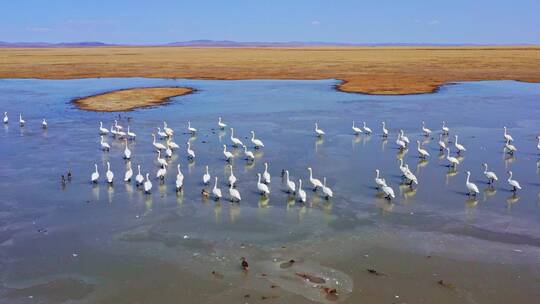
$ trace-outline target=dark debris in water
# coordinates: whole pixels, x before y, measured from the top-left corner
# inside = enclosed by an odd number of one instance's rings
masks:
[[[306,273],[296,273],[294,274],[312,283],[319,284],[325,284],[326,282],[326,280],[324,278],[313,275]]]
[[[366,269],[368,273],[378,276],[387,276],[387,274],[380,272],[372,268],[367,268],[369,269]]]
[[[286,262],[281,263],[280,266],[281,269],[284,269],[292,267],[296,261],[293,259],[290,260]]]
[[[438,284],[439,285],[448,289],[454,290],[456,289],[455,285],[449,282],[447,282],[441,279],[437,282]]]
[[[241,260],[242,261],[241,264],[242,269],[247,272],[249,269],[249,265],[245,257],[242,257]]]
[[[213,270],[212,272],[211,272],[214,277],[218,279],[223,279],[224,277],[224,275],[218,272]]]

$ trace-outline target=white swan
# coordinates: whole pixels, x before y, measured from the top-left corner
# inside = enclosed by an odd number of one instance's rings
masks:
[[[168,145],[166,151],[165,149],[165,154],[166,158],[171,158],[173,154],[173,151]]]
[[[219,128],[223,130],[223,129],[228,125],[222,122],[222,117],[219,117],[218,120],[218,124]]]
[[[3,121],[4,124],[7,124],[9,121],[8,114],[7,116],[8,112],[4,112]]]
[[[381,190],[382,190],[385,195],[385,198],[389,200],[396,198],[393,190],[389,185],[387,185],[385,180],[383,178],[384,185]]]
[[[406,165],[405,163],[405,170],[406,168],[405,174],[405,178],[409,180],[411,185],[413,184],[411,183],[418,184],[418,182],[417,178],[410,170],[407,163]]]
[[[110,132],[113,136],[114,137],[116,137],[117,133],[117,130],[113,127],[115,126],[111,125]]]
[[[382,189],[382,187],[386,186],[385,180],[381,178],[380,177],[380,173],[379,169],[377,169],[375,170],[376,174],[376,177],[374,179],[378,189]]]
[[[401,140],[407,144],[407,145],[410,144],[409,138],[406,136],[405,135],[403,129],[400,129],[400,131],[401,137],[400,135]]]
[[[103,135],[108,134],[109,134],[109,129],[103,127],[103,122],[100,121],[99,124],[99,134]]]
[[[177,149],[179,149],[179,145],[176,144],[172,139],[173,138],[168,138],[166,142],[167,146],[172,150]]]
[[[362,129],[358,127],[355,126],[355,121],[353,121],[352,124],[352,128],[353,134],[358,135],[362,133],[363,133]]]
[[[421,146],[421,144],[419,140],[416,140],[417,144],[417,148],[420,158],[425,158],[430,156],[430,154],[426,151],[428,150],[423,149]]]
[[[187,130],[188,128],[189,133],[193,134],[197,132],[197,129],[191,126],[190,120],[189,122],[188,120],[188,125]]]
[[[490,171],[488,171],[488,165],[487,163],[483,163],[484,168],[484,172],[483,172],[487,179],[489,184],[492,184],[493,182],[498,180],[498,178],[494,172]]]
[[[160,127],[157,127],[157,134],[161,139],[169,137],[168,136],[168,134],[166,132],[162,131]]]
[[[100,175],[99,174],[97,164],[95,164],[95,170],[91,175],[91,182],[93,183],[97,183]]]
[[[405,177],[407,174],[408,169],[406,168],[408,167],[404,166],[403,159],[401,158],[399,158],[399,168],[402,173],[402,177]]]
[[[168,127],[167,123],[164,120],[163,123],[163,129],[167,135],[169,137],[173,136],[174,132],[174,130],[173,129]]]
[[[255,138],[255,133],[252,129],[251,133],[252,135],[251,141],[254,145],[255,149],[259,149],[260,147],[264,147],[264,145],[262,141],[258,139]]]
[[[117,130],[121,130],[124,128],[120,125],[119,125],[117,120],[114,120],[114,126],[116,129]]]
[[[466,151],[466,148],[462,145],[458,143],[458,135],[453,136],[455,137],[454,145],[457,150],[458,155],[459,154],[463,151],[463,152]]]
[[[333,196],[333,192],[330,187],[326,186],[326,177],[323,177],[323,185],[322,189],[326,199],[332,198]]]
[[[161,157],[161,152],[162,151],[158,150],[157,161],[159,163],[160,167],[166,167],[168,164],[166,160],[162,158]]]
[[[285,170],[286,180],[287,191],[288,193],[292,193],[294,194],[296,189],[295,184],[294,182],[289,179],[289,171],[287,170]]]
[[[447,146],[446,150],[447,152],[447,157],[446,157],[449,162],[451,167],[456,167],[454,166],[459,165],[459,160],[456,158],[452,156],[450,156],[450,150]]]
[[[422,121],[422,130],[425,136],[430,136],[432,132],[429,128],[427,128],[424,121]]]
[[[162,181],[165,179],[165,174],[166,176],[167,171],[166,167],[163,167],[159,168],[156,174],[156,178]]]
[[[107,169],[106,174],[107,182],[110,184],[114,183],[113,182],[114,175],[112,171],[110,169],[110,164],[111,163],[107,162]]]
[[[230,138],[233,144],[232,144],[234,147],[243,146],[243,144],[241,140],[235,137],[234,136],[234,128],[230,128],[231,132]]]
[[[44,119],[46,118],[43,118],[42,123],[42,125],[41,123],[43,129],[47,129],[48,128],[48,124],[46,120]]]
[[[203,176],[203,182],[206,186],[210,181],[211,177],[209,173],[209,168],[207,164],[206,169],[206,171],[204,175]]]
[[[253,161],[255,158],[254,154],[253,153],[253,152],[247,150],[247,148],[244,144],[243,149],[244,147],[244,153],[246,157],[246,160],[251,161]]]
[[[144,180],[144,178],[142,174],[141,175],[140,165],[137,165],[138,172],[135,178],[136,184],[138,186],[143,184]]]
[[[517,191],[518,189],[522,189],[518,181],[513,179],[512,180],[513,175],[512,171],[508,171],[509,175],[509,176],[507,180],[508,184],[513,187],[512,191]]]
[[[106,142],[104,140],[104,136],[102,135],[100,136],[101,140],[100,141],[101,149],[105,151],[109,151],[110,149],[110,145]]]
[[[131,162],[128,162],[127,165],[127,169],[124,177],[124,181],[127,182],[131,181],[131,179],[133,175],[133,171],[131,167]]]
[[[166,150],[165,144],[164,146],[162,143],[156,142],[156,135],[153,133],[152,132],[153,141],[152,143],[155,148],[159,151],[160,150]]]
[[[259,173],[257,173],[258,177],[257,187],[261,195],[268,196],[270,192],[270,191],[267,185],[263,183],[261,183],[261,174]]]
[[[231,186],[229,187],[230,201],[232,202],[236,201],[239,202],[241,201],[241,197],[239,192],[238,190],[233,188],[233,186]]]
[[[381,122],[382,126],[382,130],[383,134],[382,135],[383,137],[387,137],[389,132],[388,133],[388,128],[387,130],[386,125],[384,121]]]
[[[131,131],[130,132],[130,127],[128,124],[127,131],[127,136],[132,139],[135,139],[136,137],[136,133],[135,133]]]
[[[447,133],[448,135],[450,130],[449,127],[446,126],[446,122],[444,120],[442,123],[442,133],[447,135]]]
[[[396,140],[396,144],[400,150],[405,150],[407,148],[407,144],[406,142],[402,140],[402,136],[401,133],[402,132],[398,133],[398,136]]]
[[[176,186],[176,190],[179,191],[182,189],[183,185],[184,176],[180,168],[180,164],[177,164],[177,168],[178,174],[177,172],[175,184]]]
[[[195,157],[195,153],[194,150],[191,149],[191,145],[189,141],[187,143],[187,149],[188,159],[192,159],[192,161]]]
[[[148,194],[149,194],[152,188],[152,183],[149,178],[149,173],[146,173],[146,181],[144,183],[144,192]]]
[[[235,183],[236,183],[237,179],[234,174],[233,171],[233,166],[231,165],[229,165],[230,171],[230,175],[228,179],[230,187],[234,187]]]
[[[507,128],[506,126],[502,127],[504,128],[504,135],[503,133],[505,141],[512,142],[514,141],[513,137],[509,134],[507,132]]]
[[[302,188],[302,181],[300,178],[298,181],[298,192],[297,190],[298,197],[300,202],[305,203],[306,201],[306,193]]]
[[[216,201],[220,199],[222,196],[221,188],[220,190],[217,186],[218,181],[218,177],[215,177],[215,181],[214,186],[212,190],[212,195],[213,193],[214,198]]]
[[[478,188],[475,183],[470,182],[470,171],[467,171],[466,188],[467,186],[468,192],[469,197],[471,195],[476,196],[479,192]]]
[[[19,124],[21,127],[25,125],[24,124],[27,122],[22,118],[22,114],[20,114],[19,117]]]
[[[129,140],[125,139],[125,144],[124,155],[124,159],[125,159],[129,160],[131,157],[131,151],[128,146],[128,141]]]
[[[505,144],[504,150],[509,154],[512,155],[517,151],[517,149],[513,144],[512,145],[508,139]]]
[[[326,134],[325,133],[322,129],[321,130],[318,126],[318,124],[316,121],[315,124],[315,130],[316,136],[320,137]]]
[[[372,132],[371,128],[367,127],[365,120],[363,123],[363,128],[365,133],[369,135],[373,133]]]
[[[263,177],[264,183],[269,184],[270,184],[271,180],[271,177],[268,171],[268,163],[264,162],[266,163],[264,163],[265,169],[262,176]]]
[[[311,167],[308,167],[309,175],[309,179],[311,184],[312,184],[314,192],[318,188],[322,188],[323,186],[323,185],[319,179],[313,178],[312,169]]]
[[[439,150],[442,151],[446,149],[447,147],[446,148],[446,143],[443,141],[442,136],[444,135],[440,134],[439,137],[438,146],[439,144]]]
[[[124,138],[127,137],[127,133],[123,131],[119,130],[117,130],[116,132],[116,136],[117,134],[120,138]]]
[[[233,154],[225,149],[227,148],[226,145],[223,145],[223,154],[225,157],[226,161],[231,162],[229,161],[233,158]]]

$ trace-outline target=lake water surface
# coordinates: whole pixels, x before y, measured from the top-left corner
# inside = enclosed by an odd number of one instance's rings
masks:
[[[400,96],[374,96],[336,92],[337,81],[280,81],[268,80],[226,81],[128,78],[123,79],[41,80],[0,80],[0,111],[8,111],[10,123],[0,128],[0,303],[334,303],[532,303],[540,300],[540,170],[536,136],[540,134],[540,85],[507,81],[471,82],[445,86],[435,94]],[[137,139],[128,143],[133,153],[131,163],[154,177],[158,168],[150,134],[165,121],[175,130],[174,140],[182,147],[173,154],[164,185],[153,179],[153,192],[147,196],[132,183],[122,182],[127,163],[122,158],[125,142],[108,137],[111,152],[100,151],[98,127],[101,120],[109,127],[119,116],[119,123],[137,133]],[[189,86],[198,90],[193,94],[174,98],[164,106],[123,113],[101,113],[78,110],[70,102],[73,98],[124,88],[165,85]],[[228,199],[226,180],[230,171],[223,158],[222,144],[230,145],[230,130],[216,130],[219,115],[248,146],[251,129],[265,144],[252,164],[245,161],[239,148],[232,163],[242,200],[239,204],[205,198],[201,195],[203,170],[208,164],[211,176],[219,176],[219,185]],[[455,133],[467,148],[456,171],[448,169],[446,157],[439,155],[438,139],[442,120],[449,122],[451,142]],[[296,183],[301,178],[308,196],[307,204],[300,204],[286,194],[280,171],[287,169]],[[308,188],[308,166],[320,180],[325,176],[335,195],[330,201]],[[270,197],[264,199],[257,193],[256,174],[263,171],[267,161],[272,178]],[[390,203],[377,192],[373,178],[377,167],[397,194]],[[398,158],[407,163],[420,182],[413,188],[401,184]],[[329,296],[316,284],[301,279],[301,273],[325,278],[324,286],[338,289],[338,296]],[[518,151],[512,158],[504,154],[503,125],[508,127]],[[466,196],[465,171],[472,171],[471,179],[481,189],[477,199]],[[394,141],[400,128],[412,141],[407,153],[400,153]],[[351,131],[351,121],[366,122],[375,134],[354,136]],[[481,163],[487,162],[500,180],[488,188]],[[177,163],[181,164],[185,178],[183,192],[176,193],[174,185]],[[514,194],[506,182],[508,170],[512,170],[524,189]],[[415,139],[421,140],[432,157],[421,162],[416,151]],[[102,180],[96,186],[89,183],[94,164],[98,164]],[[191,163],[186,159],[185,147],[189,139],[198,157]],[[113,187],[104,180],[107,160],[116,176]],[[193,137],[185,133],[188,119],[200,131]],[[71,169],[73,180],[62,186],[59,177]],[[383,119],[391,131],[387,141],[380,136]],[[315,121],[327,134],[322,140],[314,136]],[[421,121],[434,131],[431,137],[422,136]],[[239,265],[244,256],[251,266],[246,274]],[[28,123],[22,128],[17,124],[19,112]],[[41,129],[41,118],[48,118],[49,129]],[[292,267],[284,262],[294,259]]]

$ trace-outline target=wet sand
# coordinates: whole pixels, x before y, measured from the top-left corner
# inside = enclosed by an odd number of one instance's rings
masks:
[[[320,47],[298,48],[204,48],[182,47],[105,47],[83,48],[52,48],[36,49],[10,48],[0,49],[0,78],[21,78],[66,79],[104,77],[141,77],[164,78],[220,79],[232,80],[245,79],[339,79],[344,81],[336,87],[345,92],[393,95],[427,93],[436,91],[441,85],[458,81],[495,80],[516,80],[528,82],[540,82],[540,46],[493,47],[482,46],[478,47]]]
[[[137,88],[117,90],[104,93],[76,99],[72,101],[76,106],[84,110],[98,111],[103,112],[128,111],[143,107],[156,106],[168,101],[170,98],[187,94],[192,93],[194,89],[181,87],[154,87],[152,88]]]

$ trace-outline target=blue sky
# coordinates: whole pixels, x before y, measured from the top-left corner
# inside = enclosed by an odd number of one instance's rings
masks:
[[[0,7],[0,41],[35,41],[58,42],[94,41],[141,44],[204,39],[246,41],[312,41],[370,43],[460,43],[501,44],[524,43],[540,44],[540,0],[455,0],[451,1],[429,0],[336,0],[332,1],[304,0],[241,1],[237,0],[207,1],[178,1],[100,0],[88,1],[66,0],[2,0]]]

